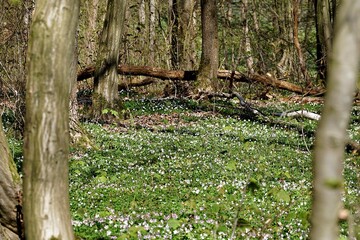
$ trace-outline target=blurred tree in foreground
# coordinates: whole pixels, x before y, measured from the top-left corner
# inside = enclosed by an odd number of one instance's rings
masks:
[[[311,239],[322,240],[333,240],[338,239],[338,216],[341,206],[341,202],[343,187],[343,170],[344,150],[347,137],[347,129],[352,105],[353,101],[354,91],[358,77],[360,58],[360,1],[356,0],[350,0],[342,2],[335,24],[335,36],[332,48],[329,53],[330,59],[328,70],[327,90],[323,112],[316,134],[314,154],[314,181],[312,218],[311,216],[312,227],[310,235]]]

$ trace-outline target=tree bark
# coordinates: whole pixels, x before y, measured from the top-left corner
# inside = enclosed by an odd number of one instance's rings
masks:
[[[16,166],[11,156],[3,129],[2,123],[0,119],[0,200],[0,239],[13,240],[21,238],[23,229],[22,230],[21,223],[22,219],[17,220],[17,210],[21,210],[20,200],[19,198],[21,195],[20,188],[20,177],[17,171]]]
[[[96,31],[98,12],[99,0],[87,0],[89,1],[84,1],[86,13],[87,23],[87,29],[84,34],[84,38],[85,44],[87,51],[85,62],[87,65],[95,61],[96,61],[96,53],[97,41],[96,41],[94,36],[97,36]]]
[[[202,49],[201,60],[199,69],[197,77],[198,84],[198,91],[209,91],[213,92],[218,90],[219,86],[217,79],[216,80],[218,65],[218,61],[219,57],[218,52],[218,34],[217,11],[217,0],[200,0],[201,8],[201,15],[202,37]]]
[[[106,13],[103,30],[101,34],[99,50],[97,58],[96,69],[94,79],[94,84],[95,92],[100,99],[94,99],[94,101],[105,101],[107,104],[99,104],[99,109],[93,109],[99,116],[104,107],[113,107],[115,99],[118,99],[118,93],[117,88],[118,82],[117,67],[119,60],[119,56],[121,41],[124,25],[124,20],[126,0],[108,0],[107,10]]]
[[[313,206],[311,220],[312,226],[310,234],[310,239],[323,240],[334,240],[339,238],[338,217],[341,204],[341,200],[343,188],[343,178],[342,174],[343,170],[344,149],[347,138],[346,130],[348,126],[353,99],[354,91],[358,77],[360,58],[360,1],[356,0],[343,1],[337,16],[333,46],[330,56],[330,62],[328,68],[328,73],[327,90],[323,112],[316,134],[313,164],[314,171],[313,190]]]
[[[193,22],[194,0],[171,0],[170,20],[171,19],[170,25],[172,26],[171,37],[171,64],[173,69],[183,69],[187,70],[193,68],[193,62],[191,50],[194,50],[190,47],[195,34],[194,29]]]
[[[69,105],[71,78],[71,66],[74,60],[75,44],[75,35],[78,21],[79,7],[79,0],[50,1],[37,0],[31,30],[28,54],[28,75],[26,105],[26,126],[24,140],[24,210],[26,238],[30,240],[35,239],[74,239],[69,208],[68,181],[69,126]]]

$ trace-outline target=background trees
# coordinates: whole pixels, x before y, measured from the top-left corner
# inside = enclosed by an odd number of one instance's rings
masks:
[[[247,97],[262,98],[267,96],[257,91],[268,92],[271,88],[251,85],[254,80],[273,86],[293,86],[280,88],[304,94],[323,94],[317,88],[323,85],[316,77],[324,78],[327,54],[323,46],[332,44],[332,25],[336,10],[336,1],[284,1],[236,0],[202,1],[184,0],[162,1],[128,1],[128,6],[125,10],[126,1],[109,0],[108,5],[103,1],[94,0],[83,2],[79,32],[79,68],[92,67],[95,71],[94,90],[89,90],[93,82],[78,84],[89,92],[101,95],[98,103],[94,97],[92,104],[101,106],[97,116],[103,114],[102,108],[116,108],[113,100],[119,97],[118,72],[129,75],[141,74],[168,80],[186,79],[194,82],[197,72],[200,83],[192,90],[224,91],[226,85],[218,83],[218,79],[246,82],[251,84],[236,83],[231,85],[234,89],[247,93]],[[68,103],[71,81],[75,80],[75,49],[73,44],[77,14],[72,12],[77,10],[77,2],[62,1],[54,5],[39,0],[33,23],[33,33],[28,55],[29,73],[28,87],[26,91],[28,112],[25,139],[25,196],[27,200],[26,215],[32,217],[38,205],[51,206],[56,214],[68,204],[68,199],[56,194],[67,194],[66,182],[67,166],[64,160],[68,153]],[[21,123],[24,99],[25,63],[24,59],[31,13],[32,1],[7,1],[1,15],[4,20],[4,26],[0,31],[0,53],[1,104],[7,110],[3,117],[9,119],[14,116]],[[48,222],[36,222],[28,217],[26,221],[35,226],[29,234],[38,236],[48,223],[61,226],[63,230],[54,229],[48,236],[55,236],[64,231],[68,240],[72,238],[68,214],[65,210],[59,217],[50,217]],[[10,183],[8,204],[0,205],[0,209],[9,214],[9,218],[4,220],[11,230],[15,227],[14,218],[9,212],[14,203],[14,188]],[[165,95],[164,84],[159,83],[152,87],[140,90],[141,94],[151,93],[157,96]],[[130,85],[138,80],[140,84],[157,82],[151,79],[141,82],[142,77],[128,76],[121,79],[127,80],[120,88],[129,90]],[[55,18],[48,21],[49,25],[48,32],[42,23],[53,11]],[[4,190],[12,180],[4,177]],[[333,183],[338,201],[337,178]],[[76,100],[76,88],[72,88],[72,100]],[[66,3],[65,14],[57,7]],[[7,157],[0,163],[8,169]],[[140,65],[132,68],[124,65],[118,68],[118,64]],[[193,70],[189,71],[165,71],[170,69]],[[55,192],[54,182],[61,183]],[[48,198],[43,198],[44,193],[53,194]],[[25,23],[16,28],[16,21]],[[64,225],[52,220],[59,219]],[[6,143],[1,136],[0,143]],[[52,201],[56,198],[64,201]],[[311,86],[315,89],[304,89]]]
[[[68,0],[53,2],[37,0],[31,28],[28,56],[28,78],[26,91],[26,106],[27,110],[24,146],[24,211],[27,239],[74,239],[70,218],[68,190],[68,169],[69,137],[69,100],[71,83],[75,77],[72,66],[74,62],[75,46],[75,36],[78,19],[79,1]]]

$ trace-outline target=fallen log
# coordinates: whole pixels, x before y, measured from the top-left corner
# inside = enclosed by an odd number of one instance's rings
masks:
[[[123,65],[119,65],[117,71],[118,69],[118,74],[125,75],[139,75],[143,76],[152,77],[164,80],[181,80],[194,81],[196,78],[197,71],[168,70],[160,68],[146,66],[139,66]],[[82,70],[78,73],[77,80],[80,81],[93,77],[95,72],[95,66],[91,66]]]
[[[237,71],[223,70],[219,70],[217,76],[220,79],[230,80],[234,82],[245,82],[249,83],[254,82],[258,82],[268,86],[272,86],[281,89],[301,94],[308,95],[314,95],[323,93],[323,91],[315,90],[307,90],[295,84],[280,80],[267,75],[252,74],[246,75]],[[197,71],[191,70],[192,71],[174,70],[168,70],[160,68],[147,66],[139,66],[123,65],[119,65],[117,70],[119,74],[124,75],[139,75],[156,78],[164,80],[174,80],[193,81],[196,79]],[[95,66],[90,66],[78,72],[77,80],[80,81],[93,77],[95,70]]]
[[[156,79],[152,78],[148,77],[150,78],[140,79],[132,80],[129,82],[123,82],[118,85],[118,91],[124,90],[133,87],[139,87],[149,85],[154,83],[157,82]]]

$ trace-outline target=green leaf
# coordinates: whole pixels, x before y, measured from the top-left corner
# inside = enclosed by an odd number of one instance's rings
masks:
[[[170,219],[167,224],[170,225],[168,226],[174,229],[177,229],[181,224],[181,222],[179,220],[175,219]]]
[[[290,179],[291,177],[290,173],[289,172],[285,172],[284,174],[287,179]]]
[[[287,203],[291,202],[290,201],[290,195],[284,190],[282,189],[276,193],[276,197],[279,201],[283,201]]]
[[[20,0],[11,0],[9,1],[11,5],[17,6],[21,4],[23,2]]]
[[[97,176],[96,179],[98,182],[102,182],[103,183],[107,181],[107,180],[106,176]]]
[[[210,209],[211,212],[214,213],[218,213],[220,209],[220,206],[217,204],[213,204]]]
[[[146,232],[145,228],[141,226],[133,226],[131,227],[130,227],[128,231],[131,237],[136,237],[136,240],[138,235],[137,233],[140,232]]]
[[[220,232],[227,233],[227,229],[228,230],[226,225],[222,224],[218,227],[217,232]]]
[[[222,129],[224,129],[224,131],[232,131],[233,129],[233,127],[231,126],[226,126]]]
[[[230,163],[229,161],[225,167],[227,170],[231,171],[236,170],[236,161],[235,160],[231,160]]]

